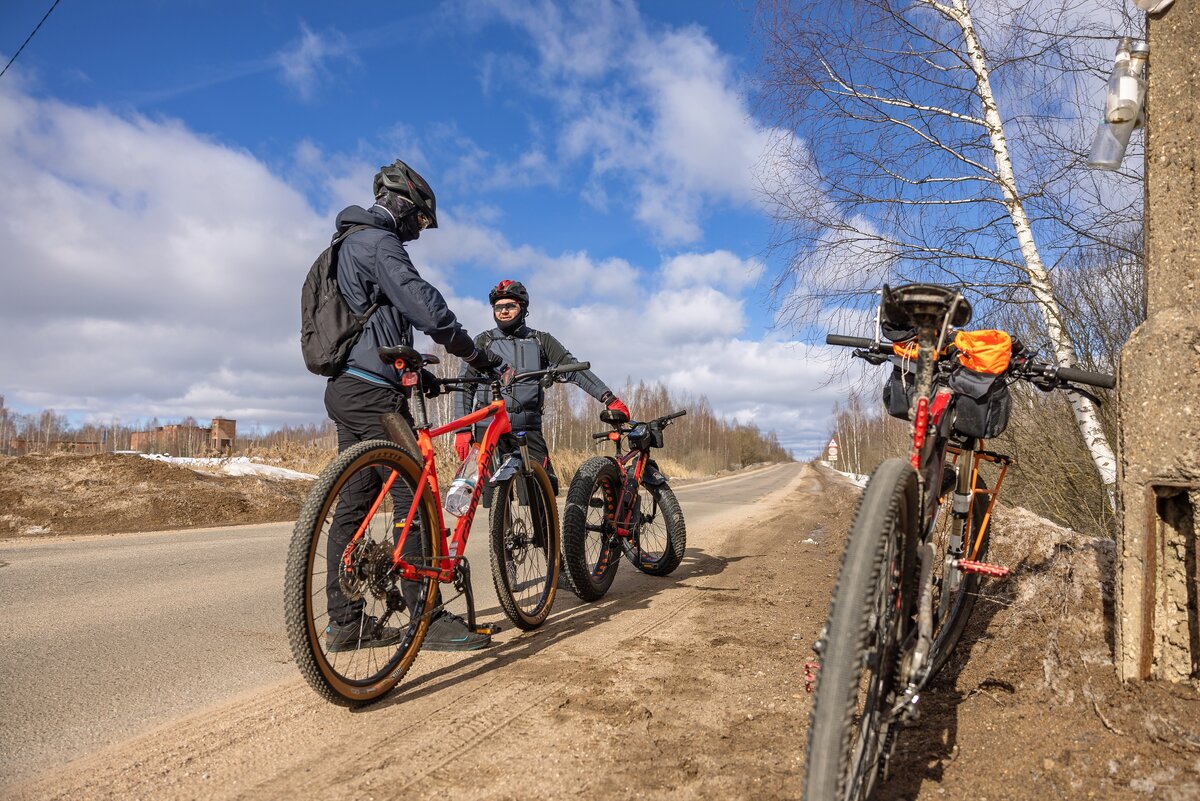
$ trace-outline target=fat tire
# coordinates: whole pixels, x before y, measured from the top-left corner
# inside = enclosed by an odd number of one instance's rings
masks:
[[[308,683],[321,697],[339,706],[358,707],[378,700],[398,684],[407,672],[420,649],[430,621],[438,582],[427,581],[422,613],[415,629],[410,628],[391,656],[371,678],[358,680],[342,675],[320,645],[321,628],[314,618],[314,594],[323,600],[323,587],[313,587],[313,570],[325,526],[341,488],[354,473],[373,464],[384,464],[406,474],[415,488],[422,468],[420,460],[403,447],[386,440],[370,440],[355,445],[344,451],[323,470],[301,507],[289,545],[284,584],[284,614],[290,648],[298,668]],[[425,537],[427,553],[437,557],[438,540],[432,534],[437,516],[431,492],[425,490],[422,507],[425,526],[410,529],[410,534]]]
[[[631,561],[641,572],[655,576],[666,576],[673,572],[681,564],[686,548],[686,526],[681,508],[675,495],[668,485],[643,486],[649,494],[658,514],[662,515],[665,526],[666,540],[665,547],[657,557],[648,557],[643,551],[638,559],[636,550],[627,554]],[[644,529],[638,532],[640,545]]]
[[[889,710],[898,687],[901,641],[912,624],[912,612],[916,591],[916,539],[920,527],[918,475],[905,460],[889,459],[876,468],[858,504],[832,596],[810,722],[803,798],[809,801],[853,801],[869,797],[886,764],[898,721],[879,718],[869,732],[874,738],[874,753],[863,755],[858,786],[851,785],[851,757],[864,726],[856,717],[863,672],[868,676],[868,693],[876,691],[874,710]],[[884,625],[871,629],[872,615],[883,618]],[[872,654],[872,637],[883,639]]]
[[[525,479],[520,472],[501,482],[489,486],[490,497],[489,546],[492,577],[498,600],[505,614],[514,625],[523,630],[531,630],[541,626],[550,613],[557,589],[561,560],[557,506],[548,475],[542,466],[534,464],[529,465],[531,472],[527,487],[530,497],[530,514],[533,529],[528,535],[545,543],[540,545],[525,541],[519,544],[532,552],[543,551],[546,558],[546,570],[540,592],[532,605],[524,604],[517,596],[519,591],[508,568],[510,538],[507,512],[517,487],[516,482]]]
[[[620,562],[620,549],[610,524],[621,490],[621,472],[612,458],[597,456],[589,459],[580,466],[569,487],[564,511],[562,541],[564,571],[571,589],[577,597],[586,602],[598,601],[608,592],[615,578]],[[588,531],[588,514],[597,492],[602,494],[604,509],[604,532]],[[601,546],[594,560],[588,553],[589,534],[599,535],[593,538]],[[601,559],[605,564],[599,569]]]

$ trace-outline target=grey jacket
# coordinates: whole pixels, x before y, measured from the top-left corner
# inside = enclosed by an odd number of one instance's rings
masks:
[[[350,352],[346,372],[376,383],[399,382],[399,376],[393,368],[380,360],[376,351],[379,346],[412,345],[414,326],[461,359],[474,355],[475,346],[466,330],[459,324],[439,291],[420,276],[399,239],[391,215],[377,206],[366,209],[350,205],[338,215],[336,223],[339,233],[355,225],[370,225],[373,229],[353,232],[341,243],[337,257],[337,282],[345,301],[356,314],[363,314],[376,300],[382,303],[367,322],[360,337]]]
[[[487,347],[517,372],[543,369],[554,365],[574,363],[578,361],[559,341],[549,334],[522,326],[509,335],[495,328],[478,335],[474,341],[476,347]],[[514,431],[540,431],[544,404],[544,391],[537,381],[526,381],[516,385],[511,396],[506,396],[506,409]],[[466,392],[454,394],[454,417],[458,418],[484,406],[489,400],[487,388],[468,387]],[[601,400],[611,390],[594,374],[590,370],[567,374],[568,378],[597,400]],[[464,364],[461,375],[473,377],[480,374]]]

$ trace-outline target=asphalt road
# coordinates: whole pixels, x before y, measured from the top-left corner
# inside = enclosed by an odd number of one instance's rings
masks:
[[[66,539],[0,541],[0,606],[8,613],[0,647],[0,786],[26,778],[201,710],[282,680],[300,677],[292,663],[282,619],[282,576],[291,523]],[[796,477],[800,465],[782,465],[675,487],[690,528],[755,501]],[[479,515],[466,553],[477,567],[474,580],[482,620],[500,615],[485,565],[488,561],[483,515]],[[556,601],[556,612],[576,605],[575,597],[563,590]],[[613,592],[633,573],[624,571]]]

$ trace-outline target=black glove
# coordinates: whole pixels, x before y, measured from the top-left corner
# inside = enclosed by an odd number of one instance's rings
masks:
[[[423,367],[420,371],[420,378],[422,394],[427,398],[433,398],[443,393],[443,388],[437,376]]]
[[[465,360],[469,366],[478,372],[484,374],[490,373],[494,371],[503,364],[502,359],[486,348],[477,348],[475,352]]]

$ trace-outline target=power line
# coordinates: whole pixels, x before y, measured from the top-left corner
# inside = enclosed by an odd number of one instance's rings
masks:
[[[14,55],[0,72],[0,78],[4,75],[29,42],[38,31],[54,9],[59,4],[60,0],[55,0],[50,8],[18,49]]]

